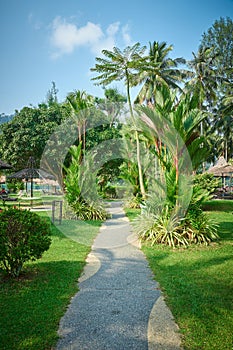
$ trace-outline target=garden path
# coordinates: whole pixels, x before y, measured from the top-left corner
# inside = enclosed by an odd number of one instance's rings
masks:
[[[112,215],[102,226],[99,233],[94,242],[91,253],[89,254],[83,274],[79,280],[79,292],[72,298],[69,308],[60,323],[59,333],[61,337],[57,345],[57,350],[160,350],[180,350],[180,339],[177,326],[174,322],[171,312],[166,306],[158,284],[155,280],[144,255],[140,249],[137,238],[132,232],[130,224],[124,213],[120,202],[113,202],[109,210]]]

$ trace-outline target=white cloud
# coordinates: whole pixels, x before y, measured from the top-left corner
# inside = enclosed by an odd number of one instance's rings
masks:
[[[108,36],[113,37],[119,30],[120,22],[116,22],[111,24],[110,24],[107,29],[107,31],[106,31]]]
[[[115,22],[110,24],[107,28],[105,34],[100,25],[91,22],[87,22],[87,24],[81,27],[77,27],[76,24],[70,23],[60,17],[56,17],[52,24],[52,31],[50,39],[52,45],[55,50],[52,56],[54,59],[64,54],[68,54],[72,53],[75,49],[82,46],[86,46],[90,49],[92,53],[96,54],[100,54],[103,49],[111,50],[116,45],[116,41],[119,31],[122,36],[124,43],[130,41],[130,38],[128,26],[123,27],[120,32],[120,22]]]
[[[97,42],[91,47],[91,51],[95,54],[100,54],[103,49],[108,50],[112,50],[115,45],[116,47],[116,38],[118,31],[119,33],[120,22],[116,22],[111,24],[107,27],[106,34],[102,36],[104,37],[103,38]]]
[[[129,31],[129,26],[128,24],[124,26],[123,26],[122,30],[122,34],[125,45],[131,45],[132,43],[131,37]]]
[[[101,40],[103,33],[101,29],[98,25],[88,22],[85,26],[78,28],[75,24],[69,23],[59,17],[56,17],[53,22],[51,41],[53,46],[55,47],[58,52],[57,53],[61,55],[65,53],[71,53],[76,47],[84,45],[94,45]]]

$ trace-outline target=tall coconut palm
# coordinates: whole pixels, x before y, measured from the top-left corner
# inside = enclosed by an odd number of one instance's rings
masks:
[[[198,106],[200,110],[209,110],[213,109],[217,99],[216,91],[218,82],[220,79],[214,66],[216,55],[213,50],[213,48],[205,47],[199,47],[197,54],[193,53],[193,60],[188,62],[188,66],[192,69],[193,73],[192,77],[186,84],[184,91],[190,93],[198,98]],[[200,129],[201,135],[206,135],[206,131],[209,127],[211,121],[206,118],[206,120],[200,124]],[[205,163],[202,164],[203,172],[205,169]]]
[[[225,106],[220,107],[220,109],[217,117],[212,129],[215,134],[215,144],[216,142],[216,133],[217,135],[217,142],[218,150],[219,155],[223,155],[227,161],[233,157],[233,133],[232,129],[233,121],[233,117],[231,113],[230,112],[230,105],[228,105],[226,109]]]
[[[143,60],[143,55],[145,51],[146,47],[142,47],[138,42],[132,46],[128,46],[122,51],[118,48],[114,46],[113,51],[105,50],[101,51],[106,58],[98,57],[96,59],[97,63],[96,63],[95,67],[90,70],[100,74],[96,77],[92,78],[92,80],[96,81],[98,85],[106,86],[110,84],[115,81],[119,81],[123,80],[126,86],[127,98],[128,103],[131,117],[133,123],[135,124],[135,119],[132,106],[130,92],[130,88],[136,80],[136,76],[140,62]],[[137,129],[135,125],[135,131],[137,150],[137,159],[140,185],[140,189],[142,197],[146,196],[143,180],[143,176],[142,167],[140,159],[140,152],[139,137]]]
[[[232,128],[233,122],[233,84],[229,82],[226,89],[225,88],[225,93],[220,102],[219,110],[219,114],[220,118],[219,117],[217,122],[215,130],[217,131],[219,127],[222,128],[222,134],[224,138],[225,142],[225,159],[228,160],[229,158],[233,158],[233,132]]]
[[[179,84],[183,79],[187,75],[188,71],[178,69],[178,64],[185,64],[185,60],[183,58],[179,58],[173,59],[168,57],[169,53],[174,49],[172,45],[167,46],[166,42],[161,42],[154,41],[153,43],[149,42],[149,53],[146,59],[141,63],[140,68],[140,73],[138,79],[138,83],[142,83],[143,85],[137,97],[135,102],[140,104],[144,102],[148,104],[155,104],[154,97],[157,89],[163,85],[173,88],[181,89]]]
[[[193,73],[192,78],[187,82],[186,86],[186,90],[199,97],[199,108],[203,110],[203,104],[206,103],[210,106],[212,106],[216,100],[216,91],[218,80],[220,79],[214,66],[214,61],[217,55],[213,53],[213,49],[208,47],[200,47],[197,54],[193,53],[193,60],[188,61],[188,66],[192,69]]]

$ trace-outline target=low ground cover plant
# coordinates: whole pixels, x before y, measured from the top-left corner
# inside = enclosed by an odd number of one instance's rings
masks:
[[[48,250],[51,242],[50,235],[50,226],[48,222],[33,212],[26,210],[22,210],[10,207],[0,211],[0,265],[10,277],[18,277],[23,267],[23,265],[26,261],[40,259],[44,251]]]

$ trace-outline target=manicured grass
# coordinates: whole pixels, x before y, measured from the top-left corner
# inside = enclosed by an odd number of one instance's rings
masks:
[[[62,200],[63,198],[63,196],[59,195],[44,195],[37,191],[37,192],[34,193],[34,198],[32,202],[33,207],[40,206],[44,205],[44,204],[52,206],[52,201],[57,200]],[[14,198],[18,200],[12,201],[5,201],[5,206],[14,206],[23,208],[32,206],[31,205],[31,201],[28,199],[31,197],[26,197],[24,196],[20,197],[16,194],[9,194],[9,198]],[[4,203],[1,199],[0,201],[0,208],[2,208],[4,207]]]
[[[23,275],[16,280],[9,280],[0,271],[0,350],[44,350],[50,349],[55,345],[58,338],[57,333],[60,318],[63,316],[71,298],[78,290],[77,281],[83,269],[85,263],[85,259],[89,251],[94,238],[98,232],[101,222],[89,222],[89,225],[77,221],[73,222],[63,221],[61,226],[62,232],[59,230],[59,226],[52,228],[52,243],[50,248],[39,261],[25,264]],[[46,215],[40,212],[39,215]]]
[[[171,249],[167,247],[143,245],[143,250],[155,275],[155,279],[159,282],[165,296],[167,304],[170,308],[178,324],[183,335],[183,348],[191,350],[232,350],[233,346],[233,310],[232,308],[233,302],[233,215],[228,203],[227,211],[214,211],[208,213],[212,218],[220,224],[219,229],[219,234],[222,240],[218,243],[214,243],[209,246],[199,247],[192,247],[185,249]],[[216,210],[215,200],[208,203],[212,209]],[[217,207],[221,208],[227,204],[219,203]],[[130,218],[134,216],[133,211],[130,209]]]

